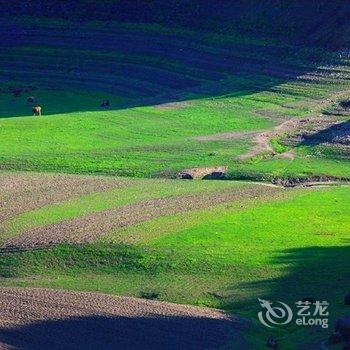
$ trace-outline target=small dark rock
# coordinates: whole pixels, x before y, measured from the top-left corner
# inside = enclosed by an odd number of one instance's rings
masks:
[[[342,108],[350,108],[350,99],[346,99],[341,101],[339,102],[341,103],[339,103]]]
[[[218,179],[223,179],[225,178],[225,174],[224,172],[220,172],[216,171],[218,172],[213,172],[204,176],[202,179],[205,180],[213,179],[216,180],[214,179],[220,180]]]
[[[278,344],[276,339],[274,339],[271,335],[267,340],[267,344],[266,342],[267,347],[271,348],[272,349],[277,350],[278,348]]]
[[[345,295],[344,302],[345,305],[350,305],[350,293],[349,293]]]
[[[188,173],[182,172],[183,173],[179,173],[178,176],[180,179],[186,179],[193,180],[193,176],[192,175]]]
[[[141,298],[152,300],[154,300],[158,299],[159,295],[159,293],[151,291],[145,291],[140,293]]]

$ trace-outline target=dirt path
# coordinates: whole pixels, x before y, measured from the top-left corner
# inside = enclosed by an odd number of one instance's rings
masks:
[[[228,140],[246,138],[254,136],[259,133],[255,131],[234,131],[232,132],[224,132],[211,135],[206,135],[194,137],[193,139],[199,141],[213,141]]]
[[[255,146],[250,150],[248,152],[237,157],[238,160],[247,160],[255,157],[261,155],[276,155],[281,158],[282,157],[293,159],[294,155],[294,151],[290,151],[280,154],[276,154],[270,143],[271,139],[282,136],[284,134],[291,133],[304,128],[313,128],[315,132],[323,129],[340,121],[337,117],[329,116],[320,116],[318,117],[312,117],[301,119],[291,119],[284,122],[278,125],[271,130],[259,133],[257,133],[254,139]]]
[[[0,349],[24,349],[29,350],[48,349],[52,350],[85,349],[175,349],[219,349],[229,341],[236,345],[235,349],[249,349],[242,336],[240,329],[248,327],[246,321],[232,317],[218,310],[180,305],[162,302],[92,293],[30,288],[0,288]]]
[[[253,185],[245,185],[241,187],[235,187],[218,192],[200,193],[175,197],[171,197],[158,199],[145,200],[138,203],[118,208],[103,211],[45,226],[36,228],[25,232],[9,239],[4,243],[3,248],[11,249],[16,248],[25,248],[49,246],[56,244],[65,242],[72,243],[82,243],[93,242],[103,235],[119,228],[131,225],[165,215],[174,215],[178,213],[204,208],[227,202],[231,202],[236,200],[254,198],[274,195],[281,192],[282,188]]]
[[[268,131],[253,133],[248,136],[255,136],[254,139],[255,146],[246,153],[237,157],[238,160],[247,160],[260,155],[276,155],[276,154],[270,144],[270,140],[273,138],[278,137],[284,134],[293,132],[299,129],[303,129],[311,127],[313,128],[315,132],[323,129],[340,121],[338,115],[339,112],[339,106],[335,107],[334,114],[321,114],[318,116],[299,119],[294,118],[287,120]],[[325,98],[317,102],[318,107],[337,103],[340,99],[348,97],[350,94],[349,90],[343,90],[335,93],[330,97]],[[277,155],[280,158],[288,158],[293,159],[295,155],[293,151],[289,151]],[[268,111],[260,111],[265,117]],[[243,134],[239,136],[246,136]]]
[[[256,156],[264,154],[273,154],[275,153],[273,149],[270,144],[270,139],[291,131],[297,129],[300,125],[306,121],[306,119],[300,120],[296,119],[292,119],[284,122],[278,125],[271,130],[259,133],[257,133],[254,139],[255,146],[250,150],[246,153],[238,157],[239,160],[245,160],[250,159]]]
[[[116,188],[127,187],[131,180],[124,179],[118,179],[89,176],[54,174],[16,173],[4,173],[0,172],[0,222],[22,212],[32,210],[48,204],[52,204],[68,200],[72,198],[96,192],[101,192]]]

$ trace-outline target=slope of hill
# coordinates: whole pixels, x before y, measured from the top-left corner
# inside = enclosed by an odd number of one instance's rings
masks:
[[[336,107],[337,101],[348,98],[349,61],[330,52],[244,37],[205,34],[184,29],[176,31],[157,26],[107,23],[98,22],[81,24],[63,21],[23,19],[4,19],[2,23],[7,32],[1,43],[0,60],[2,64],[0,73],[1,87],[0,99],[3,107],[0,113],[3,117],[25,116],[25,118],[1,119],[0,167],[4,169],[23,169],[77,172],[94,172],[142,177],[157,176],[175,177],[181,170],[197,167],[225,167],[229,178],[248,178],[263,179],[320,176],[339,178],[347,177],[349,166],[348,155],[335,150],[314,152],[298,144],[288,147],[280,146],[278,139],[295,128],[280,128],[282,132],[271,134],[261,143],[261,134],[290,119],[318,117],[321,113]],[[43,118],[30,117],[32,104],[26,101],[32,95],[43,108]],[[110,99],[111,108],[105,109],[99,107],[103,99]],[[338,113],[333,122],[346,121],[347,115]]]

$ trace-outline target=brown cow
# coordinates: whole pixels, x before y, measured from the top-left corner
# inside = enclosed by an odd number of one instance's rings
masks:
[[[36,116],[41,116],[42,108],[41,106],[34,106],[32,110],[33,111],[33,115]]]

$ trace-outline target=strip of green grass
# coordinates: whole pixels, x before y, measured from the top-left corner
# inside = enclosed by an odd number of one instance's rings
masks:
[[[278,158],[258,159],[247,162],[236,163],[230,167],[228,177],[233,179],[238,178],[245,178],[269,180],[273,178],[305,178],[315,176],[331,176],[341,178],[349,178],[350,170],[350,162],[348,159],[340,158],[315,157],[308,155],[302,156],[298,155],[293,159],[287,158]]]
[[[195,100],[179,109],[141,107],[124,110],[68,113],[39,118],[13,118],[1,120],[0,134],[2,141],[0,148],[0,167],[10,169],[43,170],[56,170],[80,173],[106,173],[140,177],[168,173],[173,175],[176,171],[190,167],[228,165],[237,176],[241,171],[242,177],[249,177],[249,171],[269,174],[274,173],[269,164],[275,165],[283,175],[283,161],[263,162],[248,164],[233,161],[237,156],[247,151],[253,142],[244,138],[228,140],[204,142],[196,141],[192,137],[231,131],[249,131],[266,129],[277,123],[257,115],[256,110],[268,110],[270,114],[297,116],[305,115],[307,110],[304,105],[299,109],[283,108],[283,104],[297,104],[302,98],[261,92],[243,96],[237,94],[220,98]],[[54,93],[44,92],[37,95],[45,101],[44,113],[56,112],[61,104],[67,109],[81,107],[95,109],[102,95],[96,95],[90,101],[91,93],[82,94],[71,91],[59,96],[59,91]],[[10,102],[10,96],[2,93],[0,100],[14,112],[29,109],[23,97]],[[319,161],[320,172],[324,162]],[[11,110],[3,112],[8,116]],[[335,172],[332,166],[330,172]]]

